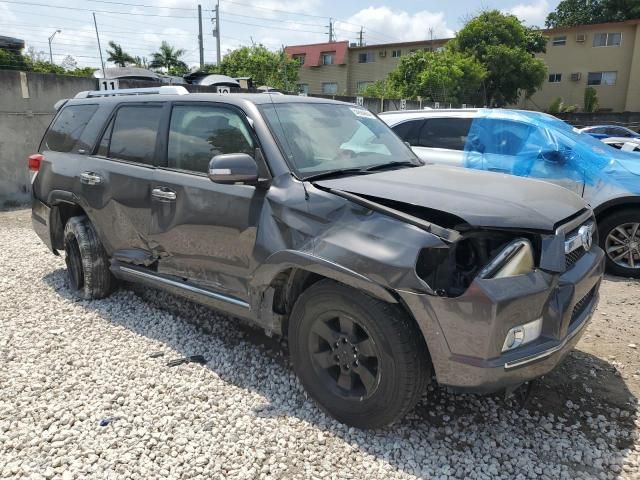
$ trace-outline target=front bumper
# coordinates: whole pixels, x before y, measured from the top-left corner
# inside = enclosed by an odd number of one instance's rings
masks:
[[[549,274],[539,270],[527,275],[501,279],[476,279],[464,295],[456,298],[436,297],[429,295],[398,292],[412,312],[425,336],[438,382],[459,390],[486,393],[517,385],[543,375],[552,370],[576,344],[593,314],[599,298],[598,291],[604,271],[604,252],[595,246],[563,274]],[[513,327],[539,318],[543,319],[542,333],[538,340],[502,354],[501,349],[507,333]]]

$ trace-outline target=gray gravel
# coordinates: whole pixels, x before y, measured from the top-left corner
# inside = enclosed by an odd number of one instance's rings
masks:
[[[379,432],[363,432],[343,426],[325,415],[306,397],[286,360],[286,348],[256,331],[199,306],[153,290],[127,287],[108,299],[88,302],[74,300],[67,291],[62,259],[49,254],[31,230],[27,211],[0,213],[0,478],[138,478],[236,478],[243,479],[266,478],[549,478],[640,478],[640,421],[637,416],[637,400],[613,366],[595,355],[579,352],[572,354],[558,371],[538,384],[528,409],[520,409],[515,401],[494,397],[450,394],[432,387],[416,410],[402,422]],[[604,376],[623,400],[613,403],[590,389]],[[168,361],[197,353],[209,360],[207,366],[191,363],[168,368]]]

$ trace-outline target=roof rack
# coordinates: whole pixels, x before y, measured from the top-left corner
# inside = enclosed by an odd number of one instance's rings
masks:
[[[87,98],[111,96],[145,95],[148,94],[173,95],[185,95],[190,92],[183,86],[161,86],[160,87],[121,89],[108,90],[88,91],[82,91],[76,94],[74,98]]]

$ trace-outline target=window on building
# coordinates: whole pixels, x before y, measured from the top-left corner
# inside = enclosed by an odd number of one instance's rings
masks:
[[[325,94],[337,94],[338,88],[338,84],[334,82],[329,82],[325,83],[322,83],[322,93]]]
[[[296,55],[292,55],[292,59],[297,62],[300,66],[304,65],[305,60],[306,56],[305,54],[294,54]]]
[[[206,173],[211,159],[218,154],[241,153],[254,154],[254,146],[253,139],[241,117],[236,111],[226,108],[214,106],[201,106],[196,104],[176,106],[172,109],[167,152],[167,167],[177,169],[200,173]]]
[[[416,49],[410,49],[409,53],[411,54],[416,52],[418,50]]]
[[[48,131],[45,138],[44,143],[47,149],[60,152],[71,152],[74,148],[87,124],[98,107],[97,105],[77,105],[64,107]],[[79,148],[86,148],[86,145],[79,145]]]
[[[151,165],[154,165],[154,158],[157,134],[159,129],[161,105],[137,105],[133,106],[123,106],[118,109],[115,117],[105,132],[100,144],[99,154],[112,158]]]
[[[596,33],[594,36],[593,45],[594,47],[615,46],[620,46],[621,42],[621,33]]]
[[[335,52],[325,52],[321,54],[321,57],[322,65],[331,65],[335,63]]]
[[[308,94],[309,92],[309,85],[307,84],[298,84],[297,86],[299,94],[300,93]]]
[[[375,56],[374,52],[368,52],[364,53],[359,53],[358,56],[358,63],[370,63],[375,62]]]
[[[611,86],[616,84],[617,78],[617,71],[609,71],[607,72],[589,72],[588,75],[587,85],[607,85]]]
[[[561,36],[556,36],[552,38],[552,46],[562,46],[566,45],[567,40],[567,36],[565,35]]]
[[[549,75],[548,79],[549,83],[560,83],[562,78],[562,74],[560,73],[552,73],[554,74],[549,74]]]
[[[394,58],[398,58],[401,57],[401,50],[399,49],[395,49],[397,50],[392,50],[392,55],[390,55]]]
[[[360,81],[358,82],[357,83],[357,91],[358,93],[362,93],[368,86],[373,84],[375,82],[369,81]]]

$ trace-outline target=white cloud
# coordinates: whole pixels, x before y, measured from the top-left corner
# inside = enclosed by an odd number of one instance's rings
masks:
[[[433,38],[448,38],[453,36],[454,32],[447,25],[444,13],[424,10],[412,13],[401,10],[394,10],[384,6],[382,7],[369,7],[358,12],[347,19],[348,24],[341,22],[336,22],[338,30],[338,40],[346,34],[351,39],[355,39],[357,35],[358,25],[364,26],[366,44],[370,44],[397,41],[411,41],[429,39],[433,34]]]
[[[507,10],[507,12],[516,16],[526,24],[532,26],[542,26],[550,10],[550,6],[548,0],[538,0],[531,3],[521,3]]]

